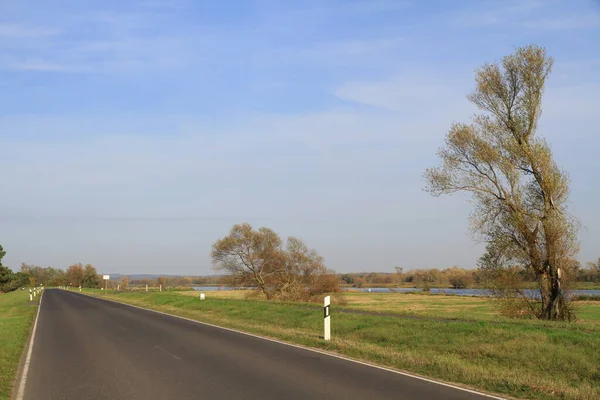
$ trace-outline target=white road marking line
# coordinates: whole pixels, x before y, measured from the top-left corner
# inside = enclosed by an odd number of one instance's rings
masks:
[[[23,400],[27,378],[27,376],[35,340],[36,330],[42,303],[43,296],[45,292],[44,290],[40,298],[37,313],[32,332],[32,334],[23,370],[19,387],[16,398],[16,400]]]
[[[490,394],[462,387],[447,383],[408,373],[350,358],[334,353],[290,343],[230,328],[220,326],[175,315],[122,302],[84,294],[78,294],[93,298],[127,306],[164,315],[171,317],[177,318],[195,323],[212,327],[244,335],[280,344],[305,350],[359,364],[420,380],[435,384],[478,395],[497,400],[506,400],[509,398],[500,397]]]
[[[181,358],[172,353],[158,345],[153,346],[157,349],[159,349],[168,354],[174,358],[178,360],[181,360]]]

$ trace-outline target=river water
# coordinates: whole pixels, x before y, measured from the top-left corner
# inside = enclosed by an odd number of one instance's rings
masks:
[[[450,288],[446,289],[431,288],[429,293],[436,294],[449,294],[463,296],[491,296],[491,291],[487,289],[454,289]],[[349,288],[350,291],[370,292],[381,293],[391,293],[398,292],[400,293],[417,292],[423,291],[421,288],[393,288],[393,290],[389,288],[364,288],[360,289],[356,288]],[[570,293],[574,295],[600,295],[600,290],[572,290]],[[533,290],[527,290],[532,297],[536,297],[539,295],[537,291]]]
[[[461,296],[491,296],[491,291],[487,289],[454,289],[450,288],[446,289],[431,288],[429,293],[436,294],[449,294]],[[382,293],[398,293],[419,292],[423,290],[420,288],[393,288],[393,290],[389,288],[375,287],[377,288],[348,288],[345,290],[352,291]],[[193,289],[199,291],[233,290],[236,289],[254,289],[252,288],[239,288],[212,286],[194,286]],[[574,295],[600,295],[600,290],[573,290],[570,292]],[[530,290],[529,292],[532,297],[538,297],[538,292],[534,290]]]

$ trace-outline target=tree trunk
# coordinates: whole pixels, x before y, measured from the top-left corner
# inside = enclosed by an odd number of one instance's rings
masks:
[[[271,294],[267,288],[265,282],[261,280],[261,281],[258,282],[261,290],[266,297],[267,300],[271,300]]]
[[[565,298],[565,294],[561,287],[560,280],[558,273],[555,271],[550,270],[550,272],[544,275],[540,284],[540,288],[542,300],[540,319],[547,320],[570,320],[572,316]]]

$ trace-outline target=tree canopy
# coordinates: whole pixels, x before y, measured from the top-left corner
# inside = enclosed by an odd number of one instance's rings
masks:
[[[553,64],[553,59],[547,56],[545,49],[534,45],[516,49],[514,53],[503,58],[501,63],[487,64],[476,71],[476,89],[468,97],[483,113],[475,116],[470,124],[456,123],[450,129],[444,146],[437,152],[442,166],[428,169],[425,174],[428,191],[436,196],[462,191],[472,193],[475,205],[471,218],[473,231],[487,243],[486,253],[480,260],[481,267],[493,273],[498,273],[516,265],[526,266],[536,275],[541,299],[540,307],[530,304],[535,301],[523,296],[523,301],[541,319],[570,319],[573,315],[564,293],[564,281],[578,251],[576,236],[577,222],[567,211],[569,188],[569,176],[556,164],[548,142],[537,134],[545,85]]]

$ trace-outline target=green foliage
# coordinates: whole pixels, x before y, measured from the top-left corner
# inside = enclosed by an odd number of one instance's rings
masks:
[[[572,297],[572,301],[599,301],[600,303],[600,295],[587,295],[583,294],[585,295],[577,295]]]
[[[13,276],[13,272],[9,268],[4,266],[0,266],[0,291],[4,291],[4,287],[11,282]]]
[[[83,270],[82,287],[91,288],[97,288],[101,287],[102,281],[100,276],[97,272],[96,268],[89,264],[84,267],[86,268]]]
[[[27,285],[29,280],[27,276],[19,272],[15,274],[11,269],[1,264],[1,260],[6,253],[0,245],[0,291],[5,293],[13,291],[23,286]]]

